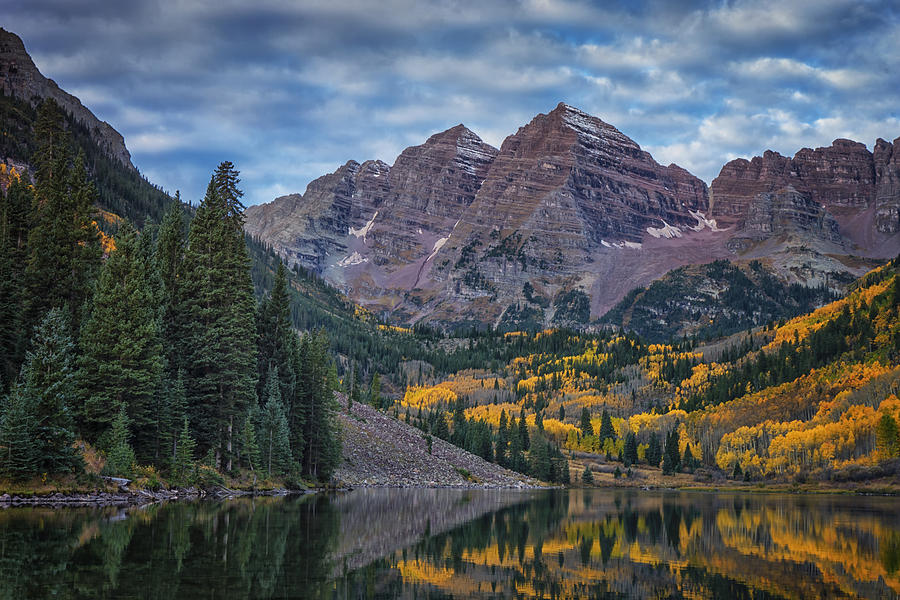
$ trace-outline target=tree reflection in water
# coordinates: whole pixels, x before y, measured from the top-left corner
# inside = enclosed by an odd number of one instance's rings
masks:
[[[536,492],[393,489],[279,499],[243,499],[221,503],[179,503],[128,510],[106,509],[80,510],[0,509],[0,599],[39,598],[451,598],[829,598],[834,597],[893,598],[900,592],[900,520],[895,499],[585,490],[552,490]]]

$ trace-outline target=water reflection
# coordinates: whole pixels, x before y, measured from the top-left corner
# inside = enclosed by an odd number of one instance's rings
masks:
[[[113,509],[80,510],[0,509],[0,598],[422,598],[896,598],[900,592],[900,515],[894,498],[812,497],[580,490],[526,493],[494,491],[426,490],[362,490],[345,495],[279,499],[244,499],[223,503],[183,503],[125,511]]]

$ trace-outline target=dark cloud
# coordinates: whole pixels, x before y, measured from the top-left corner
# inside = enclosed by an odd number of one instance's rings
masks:
[[[709,181],[726,159],[758,153],[768,147],[790,154],[803,145],[824,145],[836,137],[853,137],[871,145],[875,138],[900,136],[897,104],[900,21],[893,1],[834,0],[697,2],[629,1],[599,3],[576,0],[388,0],[258,1],[216,0],[138,2],[51,0],[16,0],[4,12],[4,27],[21,35],[40,68],[123,133],[137,165],[155,182],[195,200],[202,195],[210,172],[219,160],[232,159],[242,170],[247,199],[251,204],[305,188],[307,182],[351,158],[393,160],[405,146],[420,143],[433,133],[463,121],[495,146],[538,112],[546,112],[562,101],[574,104],[616,125],[664,162],[677,162]]]

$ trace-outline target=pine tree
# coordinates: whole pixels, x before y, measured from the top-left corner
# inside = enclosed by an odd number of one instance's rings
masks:
[[[261,413],[261,460],[269,476],[275,474],[280,475],[289,472],[292,460],[292,456],[290,447],[288,422],[281,399],[280,388],[277,370],[273,369],[268,373],[266,391],[266,402]]]
[[[254,471],[261,466],[261,451],[258,444],[254,422],[259,417],[255,417],[256,409],[251,409],[246,416],[241,432],[241,454],[243,459],[251,470]]]
[[[898,426],[896,421],[892,415],[884,413],[879,420],[876,427],[876,441],[879,460],[888,460],[900,456],[900,433],[898,433]]]
[[[527,423],[524,408],[523,408],[520,413],[518,424],[518,433],[521,445],[523,451],[528,451],[530,446],[530,441]]]
[[[169,378],[177,377],[178,371],[185,368],[184,360],[179,350],[182,346],[180,341],[185,334],[187,325],[181,311],[180,300],[180,276],[182,271],[186,244],[186,230],[184,212],[180,199],[180,194],[176,191],[176,199],[169,207],[161,223],[156,244],[154,259],[160,286],[160,334],[163,344]],[[181,428],[179,419],[177,427]]]
[[[623,453],[624,463],[627,468],[638,461],[637,444],[636,436],[633,431],[629,431],[626,436]]]
[[[508,421],[505,409],[501,411],[494,454],[496,458],[496,463],[501,466],[508,466],[508,434],[507,423]]]
[[[286,271],[283,263],[279,262],[272,290],[269,296],[260,302],[257,314],[258,352],[258,393],[262,398],[266,383],[266,376],[270,369],[277,368],[282,399],[289,400],[295,392],[296,378],[291,352],[292,338],[296,337],[292,329],[290,319],[290,300],[287,284]]]
[[[676,426],[667,435],[663,454],[662,465],[663,473],[670,475],[679,470],[680,470],[679,437],[679,433]]]
[[[182,424],[187,415],[187,401],[184,380],[184,371],[179,369],[174,380],[167,380],[162,396],[162,400],[159,418],[159,434],[161,459],[173,463],[176,457],[178,441]]]
[[[124,406],[134,431],[133,446],[139,460],[146,463],[158,457],[157,436],[159,412],[157,404],[163,363],[163,351],[159,333],[158,306],[153,283],[153,265],[140,247],[137,233],[127,222],[119,230],[116,250],[112,252],[102,268],[88,316],[82,329],[79,383],[83,401],[81,420],[83,433],[90,441],[96,441],[107,429],[120,406]]]
[[[26,180],[19,176],[11,182],[5,194],[0,193],[0,392],[14,381],[24,357],[25,346],[23,312],[25,304],[24,283],[27,254],[27,241],[30,224],[33,195]]]
[[[688,443],[685,448],[681,462],[682,467],[692,472],[695,467],[696,469],[696,460],[691,450],[690,444]]]
[[[615,430],[608,412],[604,409],[601,416],[601,423],[600,430],[598,434],[599,440],[601,444],[607,439],[616,440],[616,435]]]
[[[18,432],[27,430],[32,437],[36,471],[44,473],[70,472],[81,465],[81,459],[77,456],[73,447],[75,437],[71,406],[75,399],[73,394],[75,369],[74,345],[69,334],[68,316],[60,309],[51,309],[39,324],[30,343],[31,349],[26,355],[19,380],[10,395],[14,415],[16,419],[24,417],[32,420],[24,429],[19,425]]]
[[[115,419],[113,420],[109,440],[110,449],[107,456],[107,461],[105,469],[110,475],[126,477],[130,476],[135,460],[135,456],[129,441],[129,421],[124,403],[120,407]]]
[[[653,433],[650,438],[649,445],[646,452],[647,464],[654,466],[659,466],[662,456],[662,451],[659,436],[657,433]]]
[[[94,205],[97,197],[96,189],[88,179],[82,154],[70,165],[69,139],[62,125],[62,113],[53,101],[45,101],[40,108],[34,136],[41,142],[35,157],[36,168],[34,225],[27,236],[28,256],[24,275],[26,298],[24,325],[29,328],[38,322],[46,311],[55,307],[65,307],[69,314],[73,331],[79,331],[82,305],[90,297],[92,283],[101,258],[99,232],[93,220]]]
[[[0,417],[0,476],[15,479],[25,479],[38,472],[38,465],[40,458],[34,434],[36,420],[30,398],[22,393],[19,386],[14,386],[4,402],[3,410]]]
[[[369,400],[369,404],[377,408],[381,408],[381,380],[379,372],[374,372],[372,378],[369,388],[370,395]]]
[[[196,443],[190,433],[189,425],[187,415],[183,420],[182,427],[175,446],[175,455],[172,467],[173,481],[182,485],[187,483],[188,477],[194,466]]]
[[[200,448],[206,450],[212,449],[217,466],[230,470],[235,419],[241,417],[256,398],[257,354],[254,317],[255,307],[249,270],[249,260],[242,228],[241,192],[237,188],[237,173],[227,161],[218,167],[208,187],[206,197],[198,208],[190,229],[188,246],[185,252],[180,290],[180,310],[188,326],[184,334],[181,355],[187,367],[187,385],[189,405]]]
[[[582,482],[586,485],[593,485],[594,481],[593,474],[588,464],[586,465],[584,470],[582,474]]]
[[[580,421],[580,428],[583,436],[590,436],[594,435],[593,428],[590,419],[590,415],[589,411],[587,407],[583,407],[582,409]]]

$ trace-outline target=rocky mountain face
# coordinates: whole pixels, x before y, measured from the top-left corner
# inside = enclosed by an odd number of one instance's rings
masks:
[[[17,35],[0,28],[0,90],[5,95],[15,97],[35,105],[44,99],[51,98],[91,132],[91,136],[102,150],[131,170],[135,170],[122,135],[106,122],[100,120],[75,97],[62,90],[54,81],[43,76],[37,68],[26,50],[23,42]]]
[[[511,328],[557,323],[578,325],[604,314],[633,289],[647,284],[674,268],[721,259],[744,261],[761,259],[766,271],[788,285],[839,286],[872,264],[855,257],[884,258],[896,255],[900,241],[897,224],[900,189],[900,155],[895,144],[879,140],[873,153],[860,143],[837,139],[830,148],[803,149],[791,160],[772,151],[751,160],[738,159],[725,165],[709,190],[703,182],[676,165],[662,166],[614,126],[563,103],[550,112],[538,115],[494,150],[462,125],[434,135],[421,145],[406,149],[390,167],[382,162],[350,163],[311,183],[303,195],[294,194],[247,210],[247,229],[288,258],[320,273],[356,301],[385,316],[407,323],[424,321],[439,325],[498,324]]]
[[[895,156],[895,149],[899,139],[892,144],[880,138],[875,145],[875,152],[870,152],[864,144],[837,138],[830,147],[799,150],[792,159],[770,150],[751,160],[737,159],[726,164],[710,187],[710,215],[723,225],[740,224],[747,216],[751,204],[759,204],[758,195],[781,194],[786,190],[804,197],[812,203],[810,207],[819,206],[837,222],[841,234],[855,246],[854,251],[865,255],[887,257],[890,249],[897,246],[898,216],[900,157]]]

